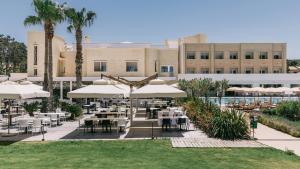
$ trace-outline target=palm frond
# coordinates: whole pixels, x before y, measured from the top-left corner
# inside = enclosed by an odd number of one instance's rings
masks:
[[[42,24],[42,22],[40,18],[36,16],[28,16],[24,21],[24,25],[26,26],[31,25],[35,25]]]

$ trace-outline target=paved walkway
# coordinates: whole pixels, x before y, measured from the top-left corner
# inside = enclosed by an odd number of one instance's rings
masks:
[[[172,147],[180,148],[187,147],[185,148],[206,147],[232,147],[267,147],[265,145],[255,141],[251,140],[245,140],[229,141],[211,138],[210,138],[203,132],[199,130],[194,130],[196,131],[190,131],[183,134],[184,137],[177,138],[171,138]]]
[[[274,148],[279,149],[284,151],[288,149],[294,151],[294,153],[300,156],[300,138],[297,138],[281,132],[271,128],[259,123],[258,126],[258,127],[255,131],[255,138],[257,138],[260,143],[270,146]]]
[[[195,138],[173,138],[171,139],[172,143],[172,147],[176,147],[177,148],[182,147],[191,148],[198,147],[205,148],[203,147],[211,148],[209,147],[226,148],[234,148],[241,147],[245,148],[246,147],[250,148],[259,147],[267,147],[265,145],[255,141],[249,140],[245,140],[231,141],[208,138],[207,139]]]

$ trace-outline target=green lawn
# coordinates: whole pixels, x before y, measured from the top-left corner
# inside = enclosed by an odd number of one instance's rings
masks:
[[[266,148],[172,148],[169,140],[143,140],[139,141],[107,141],[53,142],[43,142],[27,143],[21,142],[8,145],[2,144],[0,147],[0,168],[60,168],[104,168],[108,169],[127,168],[135,168],[139,169],[146,168],[152,169],[169,168],[187,169],[198,168],[251,168],[262,168],[267,169],[282,168],[286,169],[295,168],[300,169],[300,157],[293,155],[288,155],[283,152],[277,150]]]

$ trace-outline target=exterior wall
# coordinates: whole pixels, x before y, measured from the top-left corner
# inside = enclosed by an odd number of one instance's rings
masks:
[[[237,68],[239,73],[245,73],[246,68],[253,67],[256,75],[262,67],[266,67],[269,73],[273,73],[274,69],[281,69],[282,73],[286,73],[286,43],[207,43],[207,37],[201,33],[197,35],[183,38],[176,41],[166,41],[166,46],[162,47],[157,47],[146,44],[123,44],[114,46],[114,44],[98,44],[85,43],[83,49],[83,77],[100,77],[101,73],[114,76],[138,78],[151,76],[156,73],[161,77],[176,77],[180,74],[187,74],[187,68],[195,68],[195,73],[199,73],[204,69],[209,69],[209,73],[213,74],[220,68],[224,69],[224,74],[230,73],[231,68]],[[75,77],[75,50],[68,50],[63,39],[55,35],[53,42],[53,77]],[[34,69],[37,69],[37,77],[42,77],[44,70],[44,32],[28,32],[28,39],[27,43],[28,49],[28,77],[34,76]],[[104,72],[94,72],[94,61],[105,61],[108,69]],[[138,72],[126,72],[126,61],[133,61],[138,63]],[[161,72],[161,66],[173,66],[173,73],[167,72]],[[34,45],[38,46],[38,58],[37,65],[34,65]],[[251,50],[254,54],[254,59],[249,60],[245,58],[245,53]],[[196,52],[196,58],[191,60],[186,58],[187,52]],[[205,51],[209,53],[209,59],[200,59],[200,53]],[[273,59],[273,52],[282,52],[282,59]],[[224,59],[215,59],[215,52],[224,52]],[[238,52],[238,59],[230,60],[230,52]],[[268,52],[268,59],[259,59],[260,52]]]
[[[45,49],[44,42],[45,44],[44,32],[40,32],[30,31],[32,32],[28,32],[27,47],[28,47],[27,54],[28,57],[27,62],[28,72],[28,76],[34,76],[34,69],[37,69],[37,76],[41,77],[44,73],[44,63]],[[52,44],[53,52],[52,50],[53,58],[53,76],[56,77],[58,73],[58,60],[60,56],[61,52],[65,51],[65,42],[61,37],[55,36],[54,36]],[[34,46],[37,46],[37,65],[34,65]]]
[[[145,49],[143,48],[87,48],[84,53],[85,63],[84,62],[85,67],[84,72],[86,72],[85,76],[99,76],[102,74],[101,73],[114,76],[129,77],[137,77],[142,76],[140,77],[145,77]],[[94,72],[94,61],[103,61],[107,62],[107,71],[105,72]],[[138,71],[136,72],[126,72],[126,62],[129,62],[127,61],[137,62],[138,64]]]
[[[159,75],[159,76],[166,77],[177,77],[178,73],[178,50],[176,49],[161,49],[163,50],[159,50],[159,66],[158,71],[160,72]],[[161,72],[161,66],[173,66],[173,73],[167,73]]]
[[[224,73],[230,73],[231,68],[235,68],[238,69],[238,73],[245,73],[247,68],[253,68],[255,73],[260,73],[260,70],[265,67],[268,69],[268,73],[273,73],[274,70],[279,68],[283,71],[280,73],[286,73],[286,44],[282,43],[195,43],[193,44],[184,44],[185,51],[183,52],[184,56],[179,56],[185,58],[185,63],[183,63],[185,68],[185,72],[187,72],[187,69],[193,68],[197,71],[194,73],[201,73],[201,69],[205,68],[209,68],[209,73],[216,73],[216,69],[224,68]],[[196,52],[196,59],[186,59],[188,52]],[[209,59],[200,59],[200,52],[209,52]],[[224,59],[215,59],[215,52],[224,52]],[[282,59],[273,59],[273,52],[282,52]],[[268,52],[268,59],[259,59],[260,52]],[[254,56],[254,59],[245,59],[246,52],[253,52]],[[230,59],[230,52],[238,52],[238,59]]]

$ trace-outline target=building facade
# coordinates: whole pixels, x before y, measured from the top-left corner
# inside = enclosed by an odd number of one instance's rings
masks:
[[[159,77],[177,79],[179,74],[267,74],[286,73],[286,43],[207,43],[207,37],[202,34],[192,36],[183,38],[176,40],[166,40],[164,45],[159,46],[145,43],[131,43],[127,42],[107,44],[99,44],[91,43],[87,37],[84,41],[83,48],[83,77],[100,77],[101,73],[109,75],[123,77],[140,78],[147,77],[157,73]],[[55,36],[53,42],[53,77],[75,77],[75,48],[67,45],[61,37]],[[28,47],[28,77],[42,77],[44,70],[44,36],[43,32],[29,32],[27,45]]]

